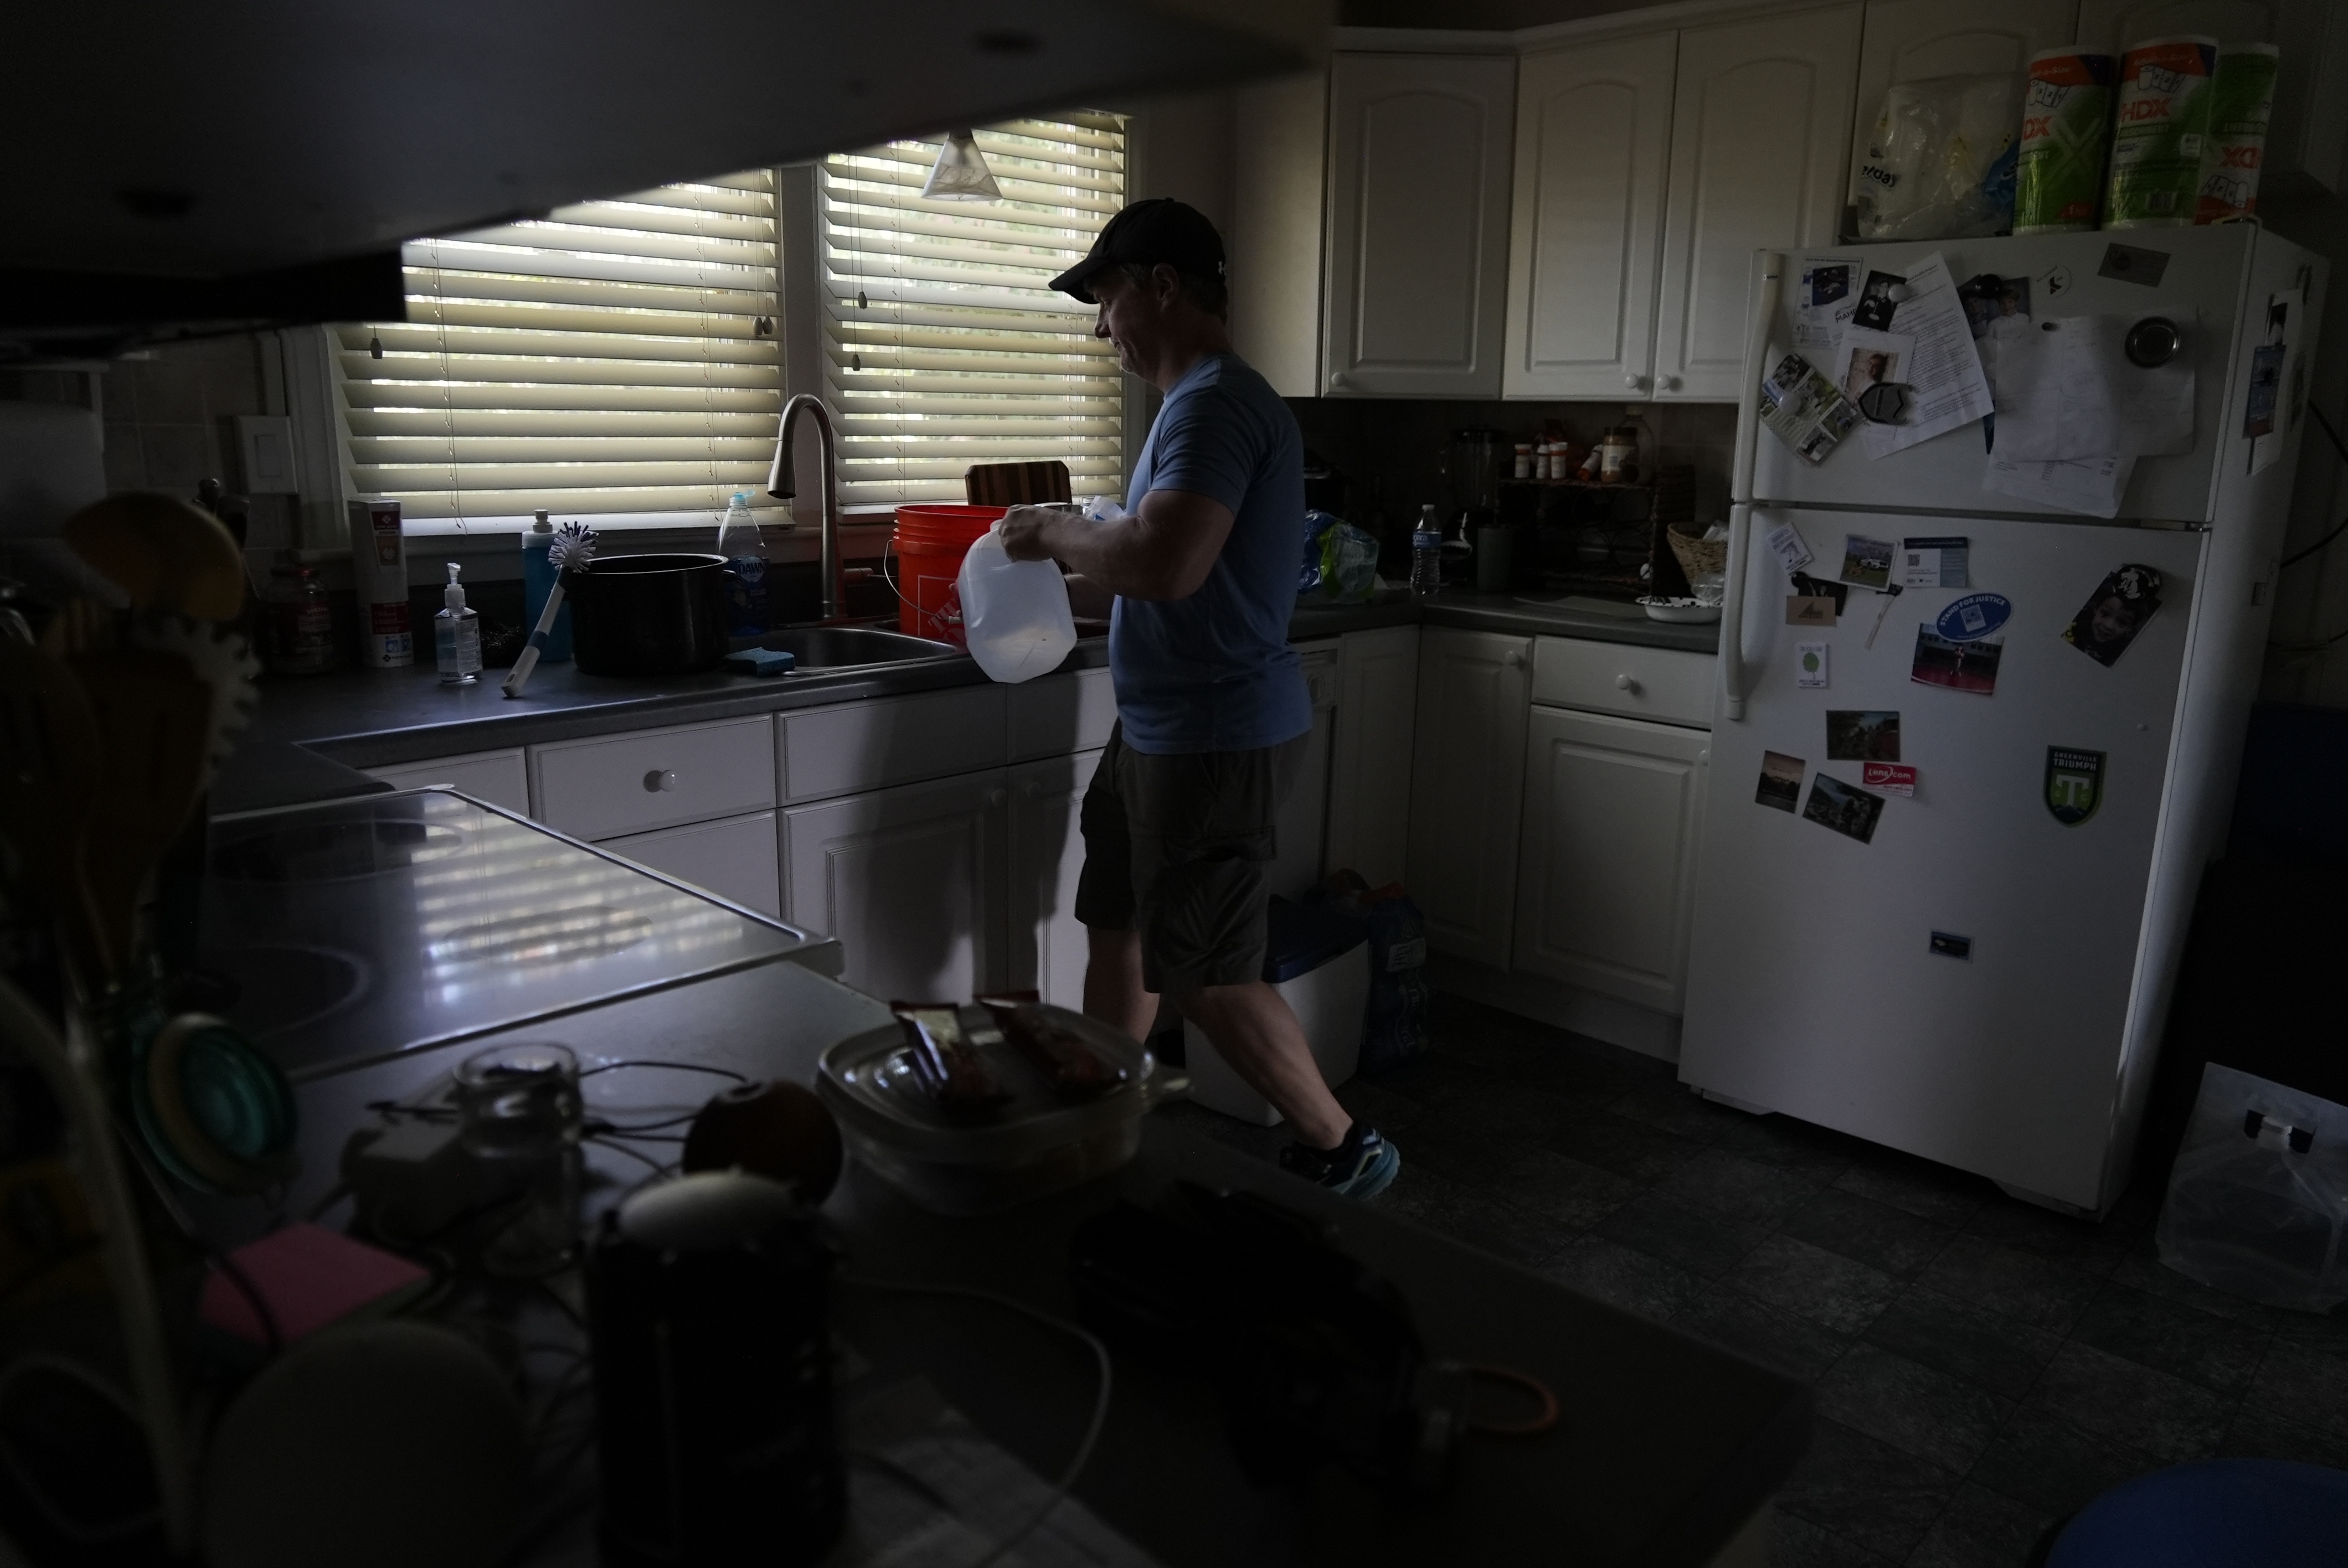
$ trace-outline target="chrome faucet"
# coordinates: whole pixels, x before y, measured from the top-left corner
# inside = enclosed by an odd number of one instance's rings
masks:
[[[841,620],[843,596],[839,539],[839,514],[837,482],[837,450],[834,415],[819,395],[804,393],[789,398],[781,413],[778,442],[766,492],[773,497],[788,500],[795,497],[793,435],[798,415],[804,410],[813,415],[818,434],[820,456],[820,623],[829,624]]]

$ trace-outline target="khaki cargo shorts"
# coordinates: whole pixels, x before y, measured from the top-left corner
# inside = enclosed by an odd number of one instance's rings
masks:
[[[1268,896],[1263,867],[1276,854],[1275,821],[1305,755],[1310,733],[1277,745],[1255,750],[1159,755],[1138,753],[1124,745],[1121,724],[1113,732],[1082,804],[1080,821],[1086,850],[1075,907],[1078,920],[1091,927],[1137,930],[1141,936],[1145,983],[1151,991],[1247,983],[1260,978],[1266,955]]]

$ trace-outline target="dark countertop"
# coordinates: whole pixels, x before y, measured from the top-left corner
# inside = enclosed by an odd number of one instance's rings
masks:
[[[1456,1490],[1433,1504],[1405,1505],[1330,1469],[1291,1489],[1254,1489],[1241,1478],[1210,1380],[1119,1353],[1107,1426],[1076,1494],[1111,1525],[1168,1565],[1565,1562],[1588,1564],[1704,1564],[1783,1482],[1807,1443],[1811,1400],[1802,1385],[1666,1327],[1595,1300],[1382,1210],[1338,1197],[1172,1124],[1148,1120],[1139,1156],[1119,1173],[999,1215],[949,1220],[915,1208],[854,1161],[822,1211],[851,1278],[989,1288],[1055,1314],[1072,1315],[1066,1260],[1071,1231],[1119,1198],[1148,1203],[1176,1179],[1262,1194],[1332,1228],[1339,1245],[1397,1284],[1433,1356],[1522,1369],[1555,1389],[1564,1412],[1556,1429],[1534,1440],[1470,1439]],[[841,1388],[843,1402],[904,1377],[919,1375],[1041,1476],[1057,1474],[1093,1399],[1089,1361],[1015,1317],[976,1306],[885,1295],[843,1284],[835,1296],[835,1326],[870,1369]],[[882,1006],[794,964],[778,962],[517,1030],[511,1038],[560,1039],[588,1062],[680,1060],[805,1083],[830,1042],[887,1021]],[[415,1096],[493,1037],[378,1062],[301,1085],[302,1167],[284,1201],[300,1213],[333,1184],[340,1143],[375,1100]],[[704,1080],[651,1069],[595,1077],[590,1109],[623,1123],[687,1112],[710,1091]],[[644,1165],[596,1143],[588,1148],[599,1204],[645,1175]],[[551,1568],[594,1561],[584,1510],[530,1559]],[[235,1234],[229,1200],[207,1200],[207,1228]]]
[[[356,770],[531,743],[985,683],[975,662],[959,654],[888,666],[758,677],[721,671],[661,680],[587,676],[569,664],[541,664],[522,699],[506,700],[496,671],[471,686],[443,687],[427,663],[393,671],[346,670],[318,678],[263,678],[258,712],[212,787],[212,811],[218,815],[366,793],[382,786]],[[1307,641],[1381,627],[1420,624],[1530,636],[1555,636],[1707,652],[1717,649],[1717,625],[1672,626],[1628,617],[1602,600],[1451,589],[1425,603],[1395,590],[1367,605],[1300,609],[1291,620],[1292,641]],[[1106,638],[1082,641],[1061,668],[1075,671],[1107,664]]]

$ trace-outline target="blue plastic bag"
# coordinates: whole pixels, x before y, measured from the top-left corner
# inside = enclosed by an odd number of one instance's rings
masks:
[[[1332,515],[1316,509],[1308,511],[1298,593],[1300,599],[1313,598],[1323,602],[1349,603],[1368,601],[1375,596],[1378,546],[1375,538]]]

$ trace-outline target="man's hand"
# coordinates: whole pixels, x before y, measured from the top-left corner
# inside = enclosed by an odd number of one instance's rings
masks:
[[[1055,526],[1076,515],[1048,507],[1024,505],[1011,507],[1001,521],[1001,538],[1007,555],[1014,561],[1051,559],[1056,555],[1049,537]]]

